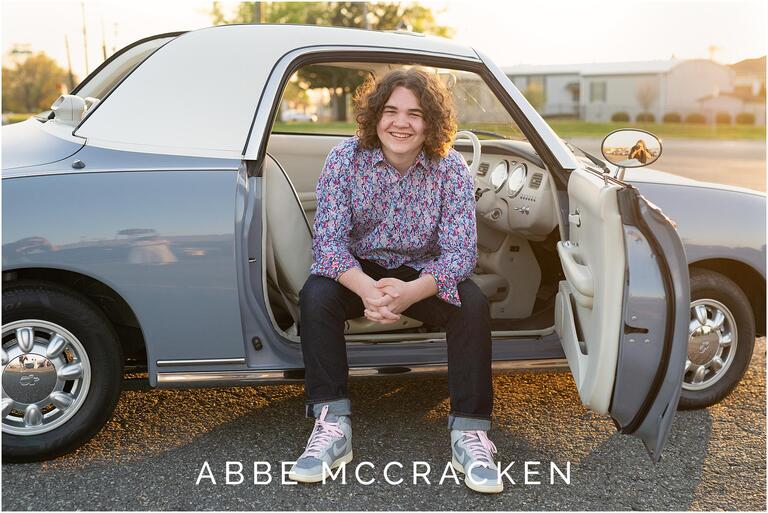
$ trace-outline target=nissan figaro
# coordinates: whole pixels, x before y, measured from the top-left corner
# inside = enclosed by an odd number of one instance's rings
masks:
[[[493,369],[569,368],[583,405],[612,419],[618,431],[641,439],[653,461],[659,461],[677,407],[702,408],[721,400],[734,388],[749,364],[755,336],[765,334],[765,196],[754,191],[703,183],[611,161],[617,146],[606,139],[604,159],[586,153],[558,137],[504,73],[480,51],[443,39],[412,34],[309,26],[235,25],[159,35],[139,41],[116,53],[43,115],[3,128],[2,195],[3,230],[2,443],[6,461],[28,461],[55,457],[86,443],[113,414],[125,369],[146,369],[150,385],[160,387],[223,386],[303,381],[298,294],[309,273],[317,180],[329,150],[355,131],[351,123],[332,121],[345,112],[350,80],[416,65],[437,74],[454,96],[461,133],[454,144],[469,164],[477,188],[478,264],[472,278],[488,297],[492,319]],[[444,329],[403,317],[398,324],[383,325],[361,318],[346,321],[350,376],[439,373],[447,370]],[[281,123],[280,112],[292,108],[288,84],[306,85],[319,77],[312,94],[330,96],[332,122]]]

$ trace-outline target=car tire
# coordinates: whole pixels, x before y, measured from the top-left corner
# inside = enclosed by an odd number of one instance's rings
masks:
[[[119,397],[123,372],[123,356],[120,343],[110,322],[90,300],[76,292],[54,284],[31,281],[19,281],[3,288],[3,382],[2,448],[4,462],[24,462],[47,460],[71,451],[85,443],[97,433],[111,416]]]
[[[740,287],[728,277],[711,270],[692,268],[690,272],[691,304],[691,319],[685,377],[678,408],[684,410],[705,408],[721,401],[731,393],[745,374],[752,357],[755,337],[755,321],[750,302]]]

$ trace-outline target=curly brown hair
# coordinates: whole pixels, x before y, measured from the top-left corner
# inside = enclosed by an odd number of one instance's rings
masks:
[[[353,99],[357,124],[357,135],[363,148],[373,148],[382,146],[377,134],[377,126],[387,101],[396,87],[401,86],[411,90],[417,97],[423,112],[425,131],[424,150],[428,158],[444,157],[448,154],[457,130],[456,115],[452,97],[446,88],[435,76],[416,68],[393,70],[378,80],[371,76],[357,89]]]

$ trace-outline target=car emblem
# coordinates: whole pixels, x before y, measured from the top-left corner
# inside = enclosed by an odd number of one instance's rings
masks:
[[[39,380],[40,382],[40,378],[39,378],[33,374],[28,374],[30,375],[25,375],[20,378],[19,382],[21,386],[34,386]]]
[[[708,349],[710,344],[709,341],[702,341],[699,346],[699,353],[703,353]]]

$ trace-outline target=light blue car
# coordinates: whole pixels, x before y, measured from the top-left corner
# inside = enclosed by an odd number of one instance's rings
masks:
[[[3,128],[3,231],[2,451],[7,462],[52,458],[82,445],[107,422],[118,399],[124,369],[146,369],[151,386],[182,387],[302,382],[303,377],[298,294],[309,274],[316,182],[328,151],[350,134],[346,102],[356,81],[402,66],[420,66],[437,74],[453,94],[462,131],[456,144],[470,165],[477,189],[478,265],[472,277],[489,299],[492,319],[494,369],[570,368],[583,405],[612,418],[619,431],[641,438],[654,462],[659,459],[677,407],[701,408],[721,400],[736,386],[749,364],[755,336],[765,334],[765,195],[753,191],[691,181],[654,171],[622,169],[652,162],[662,151],[653,135],[618,131],[604,141],[605,162],[561,141],[501,70],[480,52],[443,39],[407,34],[305,26],[241,25],[165,34],[139,41],[115,54],[44,115]],[[363,318],[347,320],[348,360],[352,377],[446,372],[445,330],[404,317],[398,325],[379,325]],[[289,81],[306,88],[318,109],[318,123],[281,125],[278,112],[300,100],[284,92]],[[644,136],[652,159],[632,157],[627,140]]]

